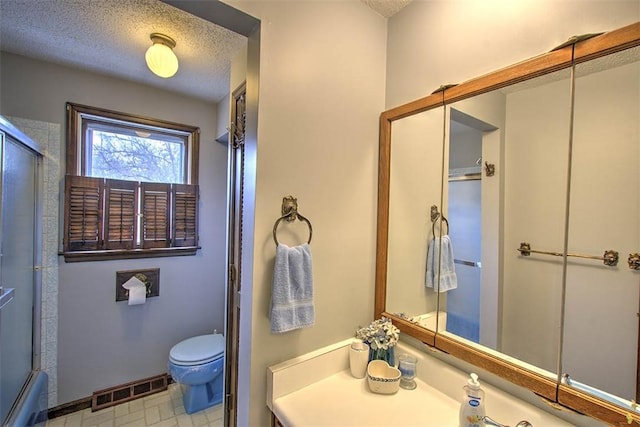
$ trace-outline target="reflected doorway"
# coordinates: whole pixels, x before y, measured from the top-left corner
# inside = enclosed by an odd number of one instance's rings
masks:
[[[447,331],[474,342],[479,343],[480,317],[481,259],[481,182],[479,177],[473,176],[449,181],[449,191],[448,206],[449,220],[452,225],[449,234],[454,250],[454,264],[458,283],[458,287],[448,292],[446,308],[447,314]]]
[[[446,206],[450,228],[449,233],[453,249],[454,265],[458,283],[457,288],[447,292],[443,304],[447,311],[446,331],[495,350],[500,350],[500,326],[498,320],[501,314],[500,277],[499,266],[496,262],[499,238],[499,228],[485,223],[499,217],[500,203],[499,186],[495,185],[499,180],[500,171],[488,179],[484,175],[484,163],[500,163],[500,131],[495,126],[452,108],[449,121],[449,156]]]
[[[481,183],[482,133],[473,128],[452,120],[450,126],[448,203],[447,210],[450,227],[449,234],[454,252],[454,265],[457,277],[458,287],[448,291],[446,301],[447,323],[446,330],[461,337],[478,343],[480,338],[480,323],[481,251],[482,236],[481,229]]]

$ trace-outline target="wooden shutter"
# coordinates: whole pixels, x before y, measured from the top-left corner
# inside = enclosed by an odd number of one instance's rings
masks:
[[[136,222],[137,214],[137,195],[138,183],[133,181],[106,179],[105,210],[105,236],[104,249],[134,249],[136,245],[137,231]]]
[[[170,220],[169,213],[171,186],[170,184],[151,183],[141,183],[142,201],[142,244],[143,248],[165,248],[170,247],[170,237],[169,230]]]
[[[173,237],[172,247],[198,246],[198,199],[199,189],[198,185],[173,184],[173,207],[172,211],[173,215],[172,233]]]
[[[67,175],[65,179],[66,202],[65,229],[65,238],[64,251],[82,251],[97,250],[102,248],[102,236],[103,200],[104,178],[98,178]]]

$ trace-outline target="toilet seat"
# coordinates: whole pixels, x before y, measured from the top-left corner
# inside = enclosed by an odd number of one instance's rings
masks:
[[[170,351],[169,358],[170,362],[177,365],[186,366],[191,366],[204,364],[217,359],[223,356],[225,349],[225,342],[224,337],[220,334],[211,334],[209,335],[203,335],[189,338],[173,346]]]

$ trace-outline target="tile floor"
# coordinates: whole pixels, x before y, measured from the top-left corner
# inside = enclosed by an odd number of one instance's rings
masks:
[[[224,425],[223,414],[223,405],[218,405],[191,415],[186,414],[183,404],[181,386],[176,383],[168,385],[168,390],[94,412],[87,409],[56,418],[47,421],[46,427],[180,427],[216,427]]]

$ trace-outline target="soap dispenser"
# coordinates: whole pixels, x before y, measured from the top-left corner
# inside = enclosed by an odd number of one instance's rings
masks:
[[[464,395],[459,414],[459,427],[485,427],[485,422],[484,391],[481,389],[477,374],[471,373],[466,385],[463,387],[464,391]]]

